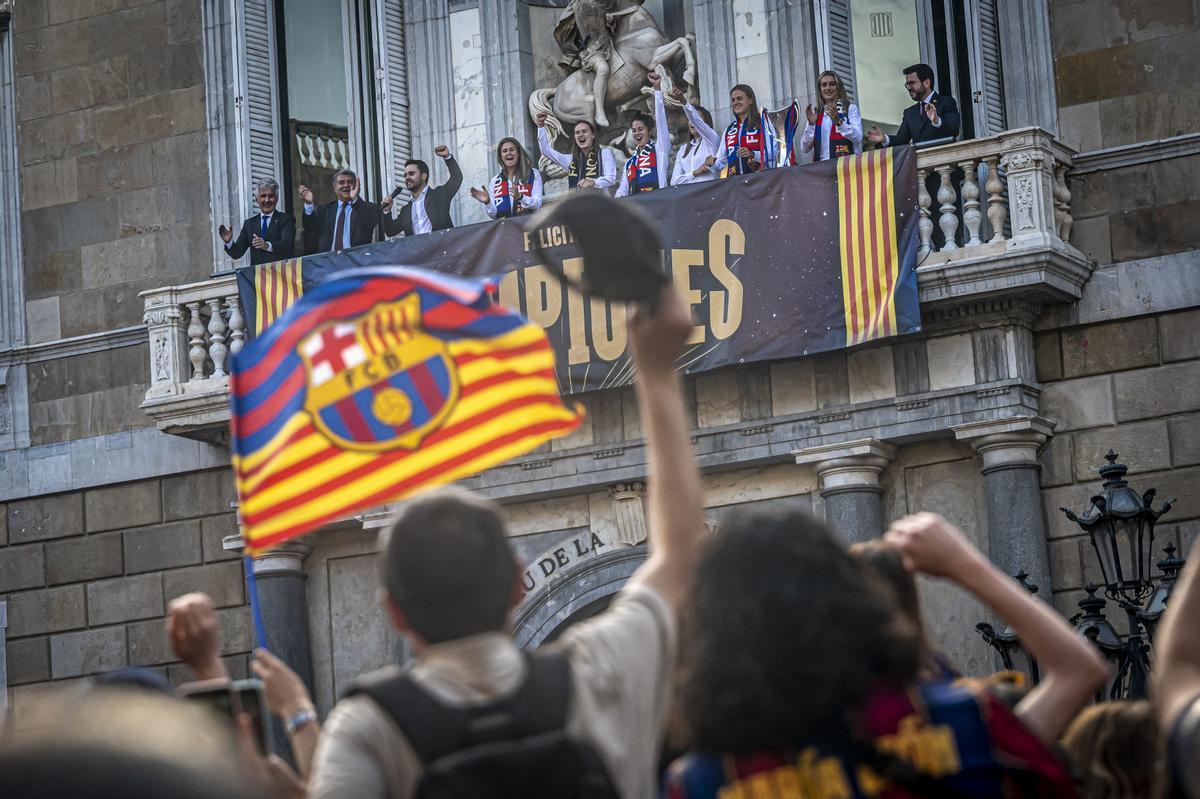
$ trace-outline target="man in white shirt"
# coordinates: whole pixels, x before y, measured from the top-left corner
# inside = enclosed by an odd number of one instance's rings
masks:
[[[555,655],[521,653],[509,635],[510,616],[525,594],[519,568],[498,510],[491,502],[458,490],[434,493],[411,503],[392,525],[384,559],[385,606],[392,625],[409,640],[417,663],[402,677],[393,669],[373,674],[331,712],[318,744],[309,785],[309,797],[413,797],[429,763],[417,754],[435,743],[409,739],[393,711],[385,710],[386,686],[401,683],[418,690],[422,703],[464,709],[523,695],[528,677]],[[652,317],[641,312],[630,321],[630,339],[639,376],[636,388],[645,435],[650,480],[647,507],[649,556],[607,611],[566,631],[557,644],[569,667],[569,693],[561,726],[568,739],[591,748],[620,796],[647,799],[657,796],[657,763],[667,707],[675,637],[675,620],[704,526],[699,476],[690,444],[681,380],[674,367],[692,325],[687,309],[673,291],[666,291]]]
[[[402,233],[407,236],[418,235],[455,227],[449,211],[451,204],[462,184],[463,176],[459,166],[446,145],[440,145],[435,148],[435,154],[445,162],[449,175],[448,181],[440,186],[429,187],[430,168],[423,160],[411,159],[405,163],[404,176],[405,186],[412,196],[412,201],[401,210],[395,220],[386,215],[383,220],[384,235],[392,236]]]

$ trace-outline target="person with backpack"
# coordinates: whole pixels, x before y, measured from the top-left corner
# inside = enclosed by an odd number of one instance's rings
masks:
[[[385,611],[392,626],[407,639],[416,657],[409,669],[388,668],[361,678],[329,714],[317,745],[309,781],[309,797],[531,797],[657,797],[657,764],[673,663],[675,619],[704,525],[699,476],[691,448],[681,380],[674,365],[692,328],[689,312],[675,292],[666,290],[651,313],[640,311],[630,320],[630,339],[639,376],[636,388],[645,435],[649,478],[647,513],[649,555],[606,611],[565,631],[552,647],[522,653],[510,636],[510,616],[523,597],[522,572],[497,505],[460,489],[441,489],[410,502],[390,526],[381,562]]]
[[[936,514],[920,514],[896,521],[885,537],[912,571],[949,579],[968,590],[1017,631],[1026,648],[1042,667],[1042,680],[1010,712],[1000,699],[976,684],[921,679],[922,651],[918,630],[824,523],[796,510],[733,513],[702,549],[683,611],[676,700],[683,745],[691,752],[672,765],[664,784],[666,799],[714,799],[721,797],[833,796],[902,799],[918,796],[993,797],[1074,797],[1073,778],[1049,750],[1062,730],[1109,674],[1101,654],[1047,605],[1035,599],[975,550],[960,532]]]

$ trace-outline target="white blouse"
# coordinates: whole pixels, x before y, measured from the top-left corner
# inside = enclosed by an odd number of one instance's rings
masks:
[[[682,146],[677,153],[671,181],[671,185],[675,186],[714,180],[720,176],[722,165],[722,154],[716,151],[706,139],[701,138],[690,141]],[[715,159],[713,165],[697,177],[694,173],[704,165],[706,159],[711,156]]]
[[[861,154],[863,147],[863,133],[861,117],[858,107],[852,103],[848,108],[838,131],[842,136],[851,141],[856,154]],[[821,119],[822,126],[821,137],[821,151],[815,159],[821,161],[830,159],[829,143],[832,126],[832,119],[828,114],[824,114]],[[800,148],[807,153],[813,151],[815,145],[816,131],[814,124],[808,123],[802,136]]]

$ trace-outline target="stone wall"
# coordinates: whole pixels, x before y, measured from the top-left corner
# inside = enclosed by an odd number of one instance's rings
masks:
[[[1053,0],[1050,4],[1052,46],[1054,54],[1061,140],[1082,152],[1193,133],[1200,115],[1200,8],[1191,0],[1161,0],[1151,3],[1134,0]]]
[[[176,683],[191,679],[190,670],[173,660],[164,633],[165,606],[170,599],[191,591],[206,591],[217,604],[222,630],[221,652],[234,676],[246,676],[253,639],[239,554],[223,551],[220,539],[237,533],[235,515],[229,508],[234,494],[230,470],[214,470],[77,492],[12,501],[0,507],[0,596],[7,598],[9,619],[7,651],[10,694],[16,714],[48,689],[68,686],[89,675],[128,665],[149,666]]]
[[[1101,484],[1097,470],[1111,447],[1129,467],[1129,483],[1140,491],[1157,487],[1159,501],[1170,500],[1175,503],[1158,528],[1157,551],[1171,541],[1186,555],[1200,530],[1200,343],[1200,310],[1193,310],[1044,332],[1037,336],[1037,375],[1043,384],[1042,403],[1044,415],[1057,422],[1056,432],[1041,455],[1043,493],[1056,604],[1067,616],[1073,614],[1085,584],[1102,582],[1096,554],[1078,526],[1064,518],[1060,506],[1081,512]]]
[[[148,288],[203,279],[210,273],[211,228],[199,0],[26,0],[13,15],[21,198],[21,227],[28,341],[32,344],[120,329],[141,323],[143,304],[137,293]],[[30,414],[34,445],[149,425],[137,406],[147,384],[144,346],[111,356],[81,356],[74,362],[49,363]],[[65,372],[96,375],[97,386],[55,377]]]

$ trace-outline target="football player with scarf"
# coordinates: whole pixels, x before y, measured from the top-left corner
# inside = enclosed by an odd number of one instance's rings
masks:
[[[637,114],[630,126],[635,147],[633,153],[625,163],[616,197],[621,197],[666,188],[669,180],[671,143],[669,127],[662,93],[659,88],[661,77],[652,71],[647,78],[654,89],[655,116],[653,122],[643,114]],[[651,142],[651,124],[655,133]]]
[[[567,172],[569,189],[599,189],[608,192],[617,184],[617,170],[616,161],[612,151],[597,144],[595,126],[588,120],[577,120],[572,131],[572,152],[568,155],[554,149],[545,127],[547,115],[541,114],[534,120],[538,127],[538,140],[541,154]]]
[[[820,102],[819,110],[811,104],[806,106],[807,125],[801,139],[801,150],[814,152],[814,161],[821,161],[862,152],[863,131],[860,113],[856,104],[850,102],[840,76],[832,70],[826,70],[818,76],[817,92]]]
[[[719,155],[718,161],[724,168],[724,176],[750,174],[775,166],[768,158],[766,136],[762,122],[762,115],[753,88],[744,84],[739,84],[730,91],[730,108],[735,118],[722,136],[706,123],[692,104],[685,104],[684,111],[690,124]]]
[[[510,217],[531,212],[541,207],[543,199],[543,181],[540,171],[533,167],[531,158],[515,138],[507,137],[502,139],[497,148],[497,159],[500,170],[491,182],[490,191],[484,187],[471,187],[471,196],[486,206],[487,214],[493,219]]]

